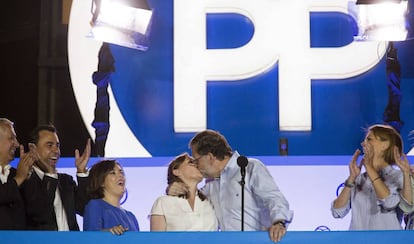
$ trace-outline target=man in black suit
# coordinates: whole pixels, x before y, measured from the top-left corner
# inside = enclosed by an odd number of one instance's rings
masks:
[[[56,128],[52,125],[42,125],[35,128],[31,134],[31,142],[29,146],[31,150],[37,153],[38,160],[35,163],[31,177],[22,185],[22,192],[26,208],[26,222],[28,229],[37,230],[54,230],[65,231],[69,230],[73,231],[80,230],[76,218],[76,214],[83,215],[83,209],[87,202],[86,189],[88,181],[87,163],[89,161],[91,148],[89,138],[82,155],[80,155],[79,150],[75,150],[75,163],[77,170],[77,184],[70,175],[57,172],[56,167],[58,161],[60,157],[60,142],[58,137]]]
[[[22,230],[26,229],[25,220],[25,213],[23,201],[19,191],[20,185],[25,181],[28,176],[35,159],[30,153],[26,154],[24,152],[24,147],[20,145],[20,160],[16,169],[11,167],[9,163],[15,158],[15,152],[19,145],[13,125],[13,122],[5,118],[0,118],[0,230]]]

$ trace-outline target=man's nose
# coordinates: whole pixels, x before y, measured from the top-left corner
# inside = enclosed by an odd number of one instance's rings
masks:
[[[60,153],[60,149],[59,146],[53,146],[52,149],[53,152],[56,153]]]

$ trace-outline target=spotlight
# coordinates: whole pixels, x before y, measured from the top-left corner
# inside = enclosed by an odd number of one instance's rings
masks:
[[[353,16],[358,26],[358,32],[354,38],[356,41],[401,41],[406,40],[409,29],[408,20],[408,0],[358,0],[356,1],[348,1],[348,7],[349,13]]]
[[[149,42],[149,35],[151,22],[152,12],[146,0],[92,0],[91,11],[92,15],[92,19],[90,23],[92,27],[90,34],[94,39],[127,47],[144,51],[148,50]]]
[[[356,2],[357,6],[359,4],[371,4],[386,3],[384,2],[389,3],[399,3],[403,0],[357,0]]]

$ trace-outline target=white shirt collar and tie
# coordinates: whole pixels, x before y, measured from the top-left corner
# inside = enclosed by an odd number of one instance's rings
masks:
[[[69,228],[66,215],[60,195],[59,187],[56,188],[56,189],[54,201],[54,207],[56,218],[57,228],[58,226],[58,231],[69,231]],[[45,174],[46,175],[53,178],[58,179],[58,174],[56,173],[45,173],[37,167],[33,165],[33,168],[37,175],[43,180]]]

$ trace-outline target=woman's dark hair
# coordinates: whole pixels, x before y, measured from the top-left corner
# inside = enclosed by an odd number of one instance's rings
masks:
[[[389,141],[389,146],[384,152],[384,160],[390,164],[394,164],[395,163],[394,156],[394,146],[397,146],[398,150],[401,155],[403,151],[403,143],[400,135],[393,127],[386,125],[376,124],[376,125],[369,126],[368,131],[372,132],[375,137],[382,141]]]
[[[185,153],[178,155],[176,158],[169,163],[168,171],[167,176],[167,181],[168,187],[175,182],[177,182],[184,183],[181,178],[180,178],[173,173],[174,170],[179,168],[184,161],[188,158],[190,160],[191,160],[190,156],[186,153]],[[206,198],[204,194],[202,194],[198,189],[198,195],[203,202]],[[179,197],[188,198],[188,192],[187,194],[179,195]]]
[[[228,143],[225,137],[218,132],[213,130],[206,130],[196,134],[191,140],[189,144],[190,148],[193,148],[196,152],[202,156],[211,153],[220,160],[223,160],[227,156],[232,156],[232,149]]]
[[[105,181],[105,177],[113,170],[116,164],[121,165],[115,160],[102,160],[92,166],[89,173],[89,183],[87,189],[87,194],[89,199],[100,199],[104,197],[104,190],[103,185]]]

